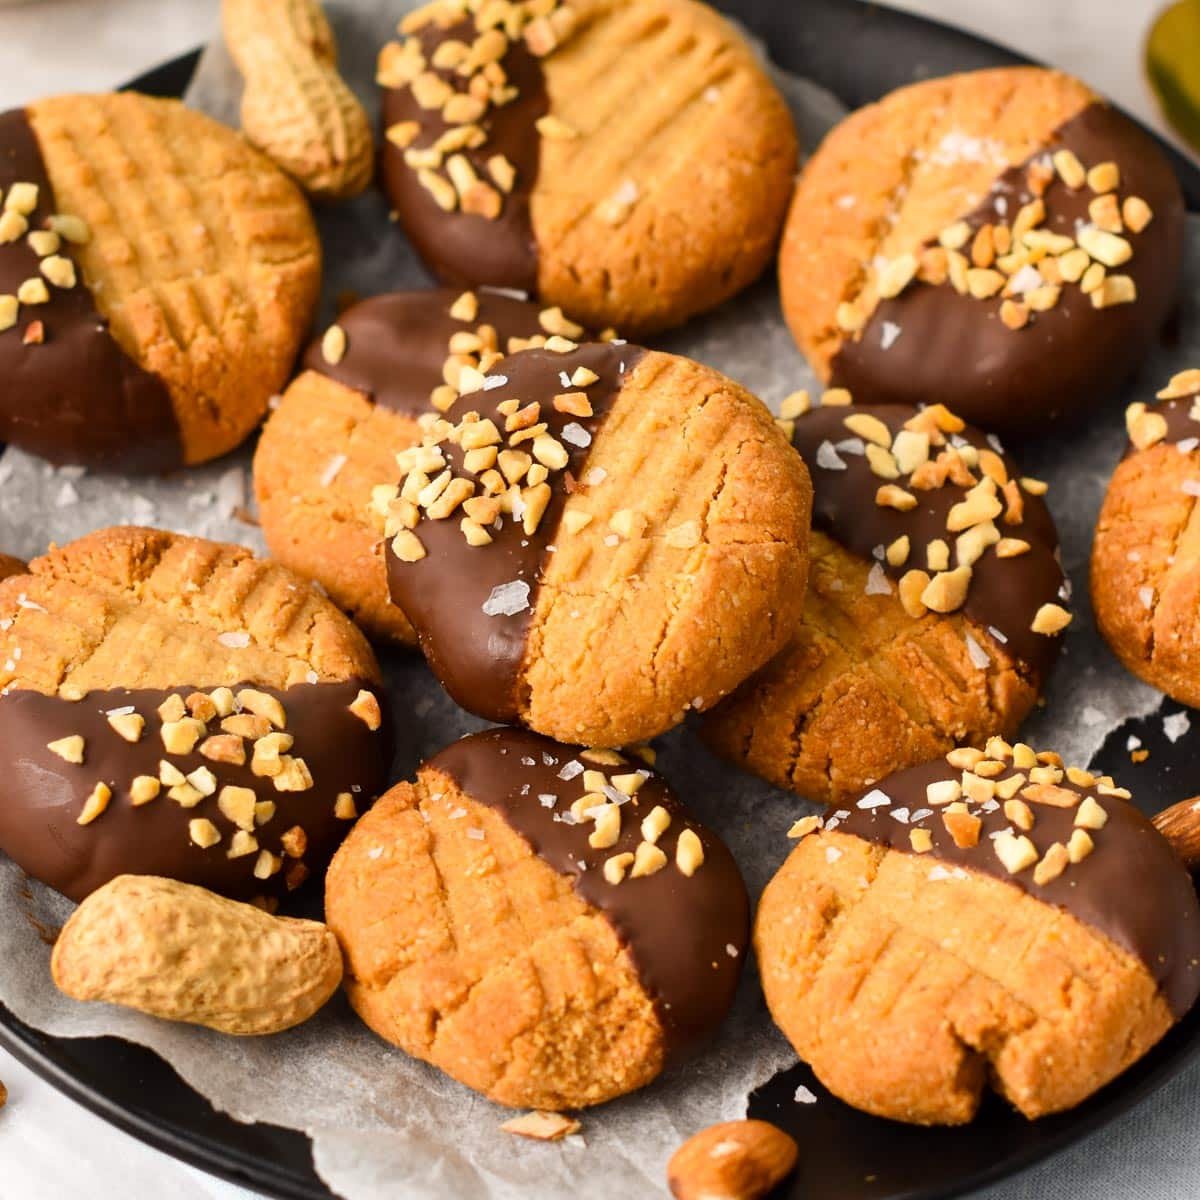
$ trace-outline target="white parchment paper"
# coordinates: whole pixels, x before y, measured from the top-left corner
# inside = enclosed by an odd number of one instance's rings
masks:
[[[643,1091],[585,1115],[583,1133],[553,1145],[525,1142],[497,1129],[507,1113],[371,1035],[339,996],[309,1024],[275,1038],[237,1040],[104,1006],[75,1004],[59,995],[50,981],[45,931],[61,925],[71,906],[0,857],[0,999],[26,1023],[59,1036],[117,1035],[154,1049],[218,1108],[241,1120],[271,1122],[310,1134],[317,1170],[334,1191],[350,1200],[461,1196],[597,1198],[662,1190],[665,1160],[682,1139],[707,1123],[744,1115],[746,1094],[794,1057],[768,1018],[753,970],[747,972],[733,1013],[711,1050]],[[1094,522],[1109,474],[1123,448],[1122,405],[1135,396],[1146,398],[1173,372],[1200,362],[1200,220],[1191,219],[1181,343],[1156,352],[1124,396],[1075,431],[1020,450],[1024,469],[1051,481],[1050,503],[1060,526],[1066,564],[1075,587],[1077,616],[1043,710],[1027,726],[1027,740],[1056,747],[1072,761],[1087,762],[1113,727],[1157,708],[1160,697],[1124,673],[1096,636],[1086,598],[1087,562]],[[261,535],[247,518],[252,502],[249,448],[212,465],[163,479],[133,480],[50,467],[12,448],[0,460],[0,550],[28,557],[109,523],[135,523],[175,529],[263,549]],[[756,897],[788,851],[784,830],[809,805],[714,760],[687,728],[659,739],[660,766],[685,798],[727,839]],[[715,313],[655,343],[716,366],[774,404],[794,388],[816,386],[781,319],[774,282],[765,280]],[[336,296],[422,286],[429,280],[388,216],[383,196],[372,193],[317,213],[327,259],[321,322],[332,318]],[[386,650],[383,665],[399,716],[396,778],[409,776],[421,758],[481,724],[450,702],[417,657]],[[346,76],[374,110],[374,54],[411,2],[348,1],[331,6]],[[208,50],[188,97],[189,102],[235,125],[240,84],[222,47]],[[809,147],[842,112],[835,99],[809,83],[779,76]]]

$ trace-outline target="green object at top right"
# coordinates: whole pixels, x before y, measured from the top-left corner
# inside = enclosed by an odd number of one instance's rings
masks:
[[[1200,151],[1200,0],[1178,0],[1158,14],[1146,41],[1145,62],[1148,80],[1170,125],[1193,149]]]

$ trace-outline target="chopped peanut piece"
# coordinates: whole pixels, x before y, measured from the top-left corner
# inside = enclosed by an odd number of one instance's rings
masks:
[[[699,837],[692,829],[684,829],[679,835],[676,846],[676,868],[687,877],[691,877],[704,861],[704,855],[703,846]]]
[[[638,846],[635,852],[635,859],[630,874],[630,878],[637,878],[654,874],[667,865],[667,856],[657,845],[643,840]]]
[[[112,796],[111,789],[102,782],[97,782],[87,798],[80,814],[77,819],[78,825],[88,825],[104,813],[108,806]]]
[[[47,749],[70,764],[78,765],[84,763],[85,739],[79,735],[70,735],[47,744]]]

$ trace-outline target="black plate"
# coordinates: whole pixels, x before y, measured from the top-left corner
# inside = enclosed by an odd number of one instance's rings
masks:
[[[751,1096],[751,1113],[793,1131],[803,1148],[800,1170],[777,1194],[799,1200],[924,1200],[956,1195],[1029,1167],[1098,1130],[1168,1082],[1200,1056],[1200,1013],[1197,1009],[1133,1069],[1075,1111],[1031,1125],[992,1097],[976,1123],[961,1130],[918,1130],[865,1116],[832,1099],[802,1065],[781,1074]],[[155,1147],[214,1174],[287,1200],[330,1200],[332,1195],[314,1173],[308,1139],[299,1133],[266,1125],[243,1125],[216,1111],[153,1052],[115,1038],[55,1039],[25,1025],[0,1004],[0,1043],[55,1087],[119,1127]],[[937,23],[853,0],[715,0],[717,7],[738,17],[766,41],[779,64],[828,88],[852,108],[919,77],[1029,61],[996,45]],[[1161,715],[1180,706],[1165,704],[1162,712],[1112,734],[1096,761],[1104,771],[1128,770],[1127,738],[1133,734],[1151,749],[1154,766],[1137,798],[1150,811],[1200,790],[1200,766],[1163,737]],[[199,58],[194,51],[130,81],[129,88],[160,96],[182,96]],[[1200,169],[1166,145],[1191,209],[1200,212]],[[801,1083],[820,1097],[818,1104],[800,1105],[792,1097]]]

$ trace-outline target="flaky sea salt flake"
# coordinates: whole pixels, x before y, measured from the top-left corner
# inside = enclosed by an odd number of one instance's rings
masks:
[[[873,789],[857,801],[856,807],[863,810],[870,810],[891,805],[891,798],[879,789]]]
[[[966,649],[971,662],[977,669],[984,670],[991,665],[991,657],[984,648],[969,632],[965,637]]]
[[[847,465],[837,452],[831,442],[827,440],[820,443],[817,451],[816,460],[818,466],[827,470],[847,470]]]
[[[530,586],[526,581],[517,580],[495,586],[482,606],[484,614],[490,616],[512,616],[529,608]]]
[[[881,564],[877,562],[870,568],[864,589],[865,595],[892,595],[893,588]]]
[[[319,480],[321,487],[329,487],[334,481],[348,460],[346,454],[335,454],[328,462],[322,472]]]
[[[1190,720],[1187,714],[1182,711],[1168,716],[1163,719],[1163,730],[1165,735],[1172,744],[1178,742],[1188,731],[1190,727]]]

